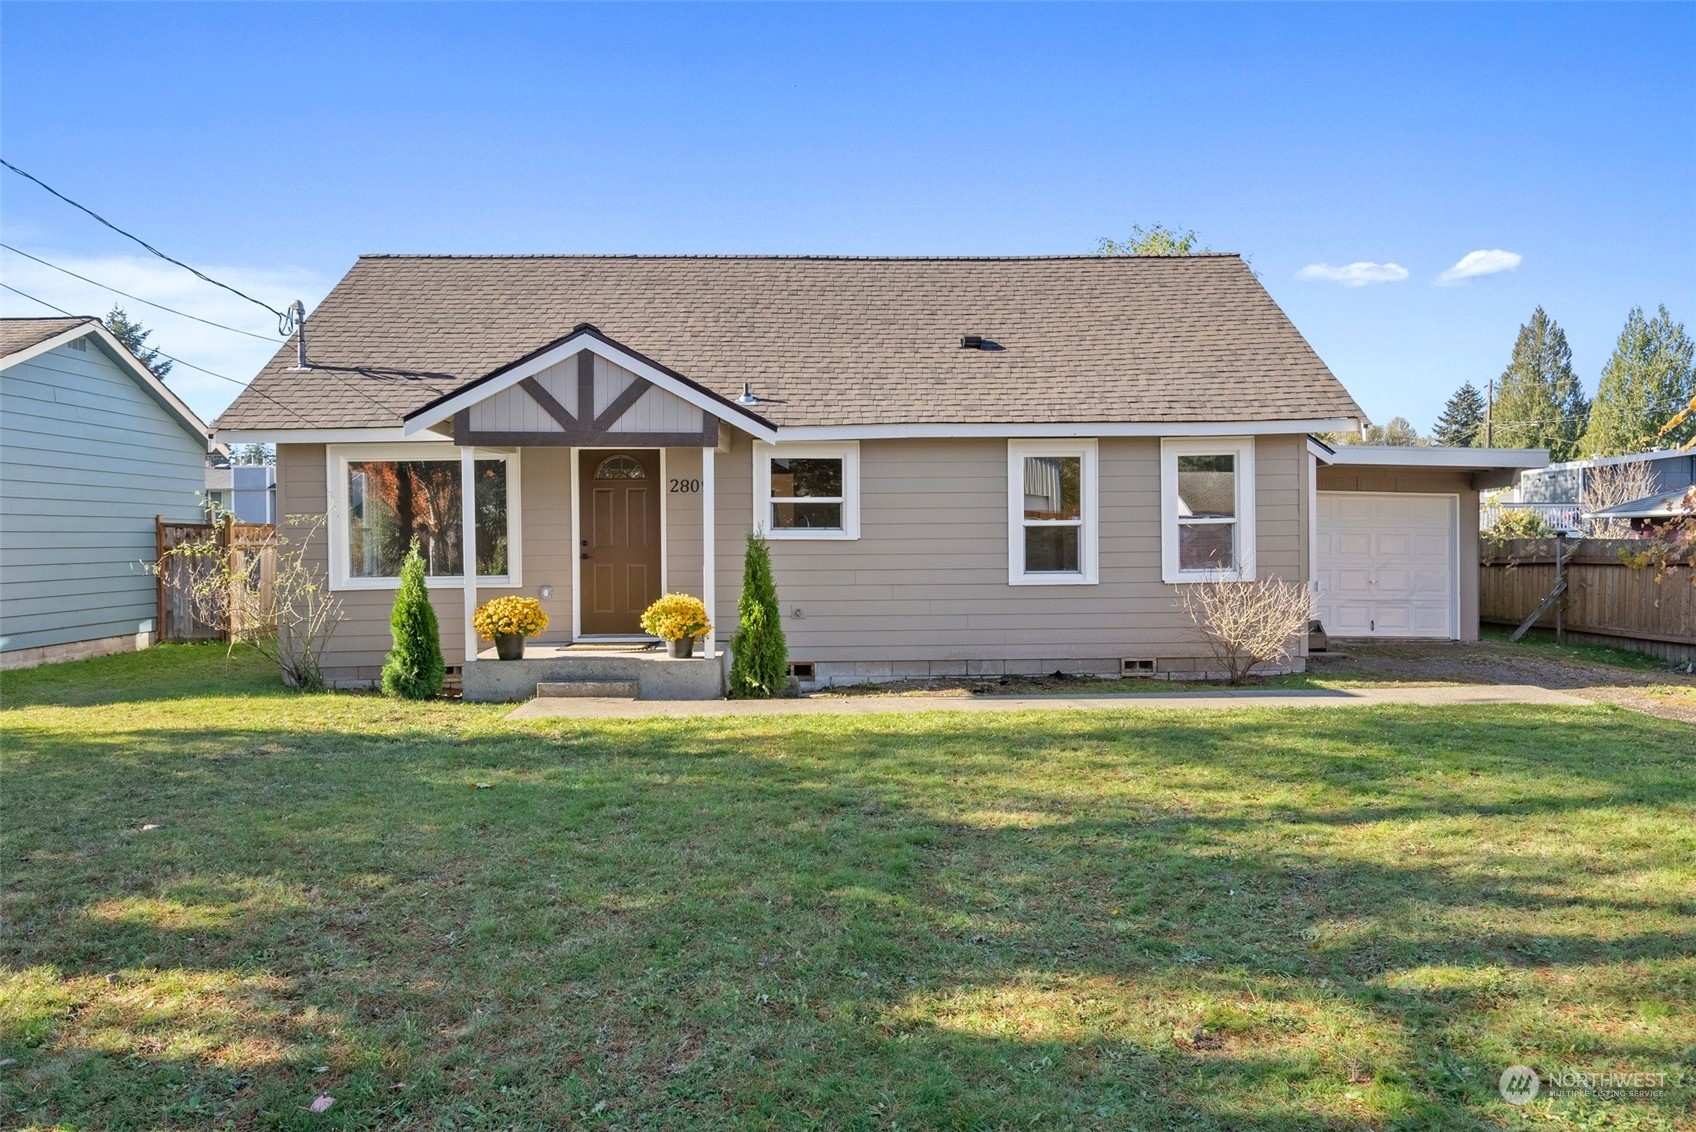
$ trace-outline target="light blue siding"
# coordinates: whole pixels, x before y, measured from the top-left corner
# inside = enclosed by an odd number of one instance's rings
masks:
[[[84,351],[67,344],[0,372],[0,652],[147,632],[155,629],[155,582],[144,566],[155,553],[155,515],[179,522],[200,520],[206,443],[157,400],[93,338],[86,338]]]

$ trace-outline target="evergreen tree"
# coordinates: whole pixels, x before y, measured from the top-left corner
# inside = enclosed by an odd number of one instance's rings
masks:
[[[1486,406],[1483,394],[1470,382],[1466,382],[1449,399],[1433,430],[1433,441],[1436,445],[1446,447],[1482,446]]]
[[[731,642],[733,658],[729,681],[732,698],[768,698],[779,694],[787,688],[788,650],[781,624],[779,604],[766,540],[757,532],[750,532],[747,540],[743,586],[738,605],[739,627]]]
[[[173,361],[161,356],[156,348],[149,347],[146,343],[152,332],[130,319],[122,308],[115,305],[104,319],[106,328],[158,378],[163,380],[173,368]]]
[[[425,578],[425,566],[418,543],[415,538],[403,563],[391,617],[392,646],[382,670],[381,685],[384,695],[415,700],[429,699],[440,694],[445,679],[445,664],[441,649],[438,622],[429,598]]]
[[[1580,446],[1583,456],[1606,456],[1646,450],[1658,443],[1674,448],[1696,436],[1696,420],[1687,421],[1670,436],[1657,439],[1658,430],[1696,396],[1696,349],[1681,323],[1675,323],[1663,304],[1653,319],[1646,319],[1641,308],[1632,309],[1603,373]]]
[[[1552,462],[1574,459],[1589,407],[1571,364],[1571,352],[1563,330],[1538,306],[1529,322],[1520,328],[1511,359],[1498,384],[1492,420],[1493,444],[1500,447],[1548,448]]]
[[[1156,224],[1146,229],[1140,226],[1132,226],[1130,237],[1122,242],[1103,237],[1097,241],[1097,254],[1105,256],[1135,256],[1188,255],[1209,250],[1198,246],[1199,238],[1193,230],[1181,231]]]

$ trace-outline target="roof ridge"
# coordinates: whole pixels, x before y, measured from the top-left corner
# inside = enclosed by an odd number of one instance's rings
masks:
[[[361,253],[359,259],[522,260],[537,259],[586,260],[725,260],[896,262],[980,262],[1097,260],[1101,261],[1156,260],[1241,259],[1241,252],[1211,252],[1123,256],[1080,253],[1009,255],[866,255],[727,253]]]

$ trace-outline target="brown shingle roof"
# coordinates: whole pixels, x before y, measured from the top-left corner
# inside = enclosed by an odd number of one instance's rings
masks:
[[[520,256],[362,256],[311,316],[308,325],[310,372],[293,371],[294,345],[284,347],[217,422],[224,429],[391,426],[405,414],[585,324],[730,398],[747,382],[764,401],[758,410],[781,426],[922,423],[1185,422],[1359,418],[1358,407],[1237,255],[1180,257],[893,258]],[[1001,346],[998,350],[962,350],[959,338],[975,333]]]
[[[30,348],[71,329],[95,320],[93,316],[72,317],[6,318],[0,320],[0,357],[5,357]]]

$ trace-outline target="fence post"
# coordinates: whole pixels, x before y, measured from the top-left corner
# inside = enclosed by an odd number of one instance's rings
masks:
[[[235,638],[236,603],[234,589],[233,573],[235,562],[234,539],[234,513],[229,513],[224,516],[218,535],[221,552],[221,569],[227,585],[232,589],[224,603],[226,611],[222,628],[222,639],[227,643]]]
[[[1566,604],[1566,594],[1562,588],[1566,563],[1565,544],[1565,532],[1558,530],[1556,534],[1555,545],[1556,562],[1555,567],[1555,586],[1560,595],[1556,603],[1555,611],[1557,643],[1564,644],[1564,615]]]
[[[155,561],[156,597],[155,642],[162,642],[166,640],[166,627],[165,568],[164,564],[165,548],[164,522],[162,514],[156,514],[156,550]]]

